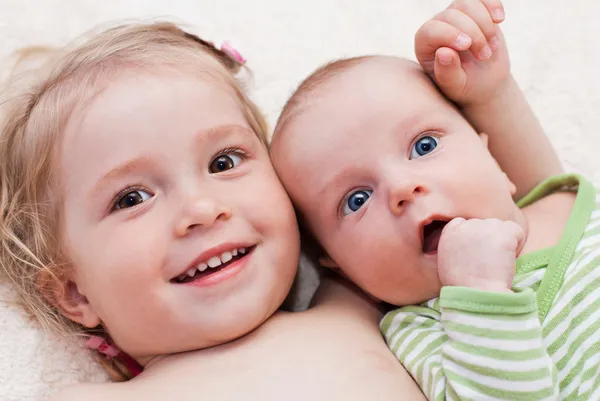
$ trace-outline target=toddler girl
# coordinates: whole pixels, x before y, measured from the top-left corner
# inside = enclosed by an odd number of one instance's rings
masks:
[[[298,260],[299,238],[293,209],[271,166],[266,147],[266,128],[262,116],[234,78],[243,61],[234,51],[223,51],[169,23],[127,25],[109,30],[73,48],[62,50],[27,82],[16,81],[4,104],[0,144],[1,230],[0,262],[3,274],[15,285],[25,306],[44,326],[85,339],[88,345],[108,355],[113,373],[139,377],[123,384],[76,387],[59,394],[56,399],[156,399],[198,397],[198,383],[207,400],[247,397],[255,393],[262,399],[277,399],[291,387],[290,380],[257,380],[274,364],[298,362],[288,373],[295,379],[294,368],[318,374],[319,369],[285,352],[303,331],[314,362],[329,344],[309,341],[308,327],[334,311],[339,315],[349,303],[363,310],[344,325],[371,326],[353,337],[376,355],[385,355],[376,327],[378,312],[351,292],[333,284],[322,300],[325,307],[295,322],[278,313],[271,324],[243,340],[208,350],[246,335],[273,316],[292,284]],[[293,395],[304,399],[315,394],[361,393],[322,374],[323,378]],[[339,375],[349,383],[362,374],[360,366]],[[399,390],[374,377],[390,397]],[[327,359],[344,366],[330,351]],[[242,364],[253,360],[253,370]],[[275,341],[286,337],[285,347]],[[333,371],[327,363],[317,366]]]

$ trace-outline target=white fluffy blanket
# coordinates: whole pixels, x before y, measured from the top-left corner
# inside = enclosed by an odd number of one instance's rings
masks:
[[[451,0],[252,0],[44,0],[0,0],[0,56],[4,56],[20,47],[35,44],[60,44],[101,23],[114,20],[147,17],[173,17],[197,27],[202,36],[217,43],[229,38],[240,49],[254,72],[254,96],[273,124],[282,105],[297,83],[321,63],[344,56],[379,53],[394,54],[412,57],[413,35],[422,22],[447,5]],[[506,0],[507,20],[503,25],[513,63],[513,71],[569,170],[576,170],[596,180],[600,180],[600,140],[594,132],[600,125],[600,53],[598,46],[600,3],[593,0]],[[102,371],[79,349],[47,336],[10,304],[11,289],[0,285],[0,368],[0,400],[38,400],[60,386],[80,380],[106,380]]]

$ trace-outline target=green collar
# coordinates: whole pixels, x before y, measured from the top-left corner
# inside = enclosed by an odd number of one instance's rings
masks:
[[[540,321],[544,320],[563,282],[565,273],[573,257],[577,244],[581,239],[595,207],[595,189],[593,185],[580,175],[572,174],[567,174],[553,177],[543,182],[535,188],[516,204],[521,208],[525,207],[553,193],[560,191],[577,191],[577,197],[563,233],[557,245],[521,256],[517,259],[516,268],[516,274],[523,274],[547,266],[545,274],[537,293],[537,299]]]

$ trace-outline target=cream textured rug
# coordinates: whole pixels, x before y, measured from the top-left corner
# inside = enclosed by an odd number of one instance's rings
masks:
[[[99,24],[115,20],[155,17],[172,17],[196,27],[201,36],[218,44],[225,39],[231,40],[248,60],[254,72],[254,96],[273,124],[280,108],[297,83],[321,63],[344,56],[379,53],[412,56],[413,34],[423,22],[448,4],[450,0],[199,0],[0,0],[0,56],[6,56],[19,47],[35,44],[60,44]],[[507,20],[503,25],[513,63],[513,71],[569,170],[581,172],[596,181],[600,180],[600,135],[595,132],[600,125],[600,25],[597,20],[600,13],[600,3],[593,0],[506,0]],[[105,380],[103,373],[78,349],[46,336],[7,302],[11,296],[10,288],[0,287],[0,400],[39,400],[58,387],[80,380]]]

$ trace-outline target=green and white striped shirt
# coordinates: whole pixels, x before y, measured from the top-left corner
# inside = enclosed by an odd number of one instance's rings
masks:
[[[389,347],[418,383],[429,400],[600,400],[600,192],[588,181],[578,175],[564,175],[547,180],[518,203],[522,208],[555,191],[567,189],[577,192],[577,197],[566,227],[557,246],[518,257],[513,287],[514,293],[491,293],[463,287],[445,287],[438,298],[419,306],[407,306],[389,312],[381,322],[381,329]]]

